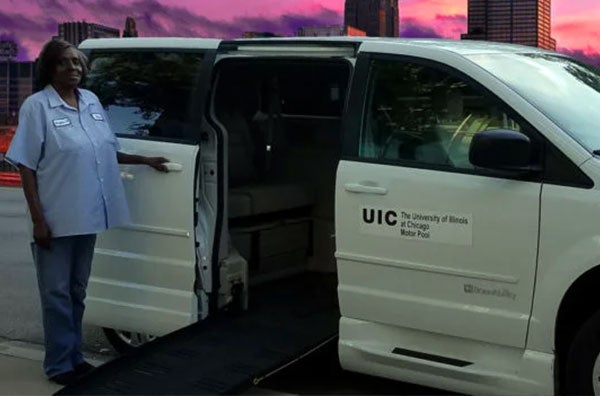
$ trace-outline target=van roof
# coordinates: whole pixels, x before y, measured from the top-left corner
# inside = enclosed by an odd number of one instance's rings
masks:
[[[345,44],[377,43],[402,46],[415,46],[423,48],[436,49],[452,52],[462,55],[468,55],[478,53],[550,53],[548,51],[533,47],[512,44],[470,40],[427,39],[388,38],[347,36],[345,37],[295,37],[242,39],[228,40],[197,38],[165,37],[94,39],[89,39],[80,44],[80,49],[135,49],[152,48],[175,49],[217,49],[222,42],[233,44],[283,45],[290,44],[297,45],[303,43],[336,45],[336,43]]]

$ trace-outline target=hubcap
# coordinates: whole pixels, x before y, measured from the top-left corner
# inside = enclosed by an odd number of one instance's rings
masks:
[[[139,347],[144,344],[152,341],[156,339],[156,336],[146,334],[116,330],[116,333],[121,340],[127,344],[132,347]]]
[[[593,378],[592,377],[593,382],[593,390],[595,395],[600,395],[600,353],[596,358],[596,360],[593,369],[593,374],[592,372]]]

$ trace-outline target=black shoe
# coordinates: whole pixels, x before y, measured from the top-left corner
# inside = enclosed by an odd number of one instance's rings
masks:
[[[74,371],[77,376],[82,376],[90,372],[95,369],[95,366],[94,366],[89,363],[85,361],[75,366]]]
[[[73,369],[72,371],[70,371],[58,374],[49,378],[50,381],[61,385],[69,385],[74,382],[79,377]]]

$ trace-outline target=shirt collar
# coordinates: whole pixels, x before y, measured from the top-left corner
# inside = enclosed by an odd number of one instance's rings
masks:
[[[62,106],[66,107],[71,108],[60,96],[51,84],[48,84],[44,90],[46,94],[50,108],[54,108]],[[80,110],[85,109],[90,103],[88,100],[87,96],[81,89],[77,88],[79,104],[80,102]]]

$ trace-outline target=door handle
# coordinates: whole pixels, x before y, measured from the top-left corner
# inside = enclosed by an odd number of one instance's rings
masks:
[[[164,163],[165,167],[167,168],[168,172],[180,172],[183,170],[183,166],[181,164],[172,162],[166,162],[168,163]]]
[[[388,191],[386,188],[382,187],[361,184],[359,183],[348,183],[344,185],[346,191],[354,193],[374,194],[377,195],[386,195]]]
[[[121,172],[120,171],[120,175],[122,179],[127,180],[132,180],[134,179],[134,175],[128,172],[123,172],[125,171]]]

